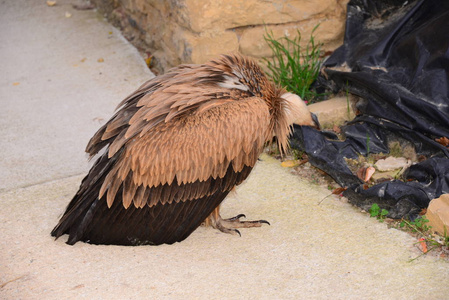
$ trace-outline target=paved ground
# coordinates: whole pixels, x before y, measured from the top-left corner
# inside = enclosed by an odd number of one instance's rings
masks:
[[[152,75],[145,67],[136,50],[123,39],[117,31],[98,17],[94,11],[77,11],[71,8],[71,1],[58,0],[56,6],[48,7],[43,0],[2,0],[0,4],[0,59],[2,71],[0,77],[0,204],[0,299],[7,299],[336,299],[449,299],[449,263],[431,256],[408,261],[420,254],[412,237],[369,218],[348,204],[332,196],[318,204],[329,193],[325,188],[304,182],[281,167],[277,161],[265,156],[235,197],[226,200],[222,215],[229,216],[244,212],[251,219],[266,218],[273,225],[255,229],[241,229],[242,237],[225,235],[208,228],[200,228],[185,241],[174,245],[132,247],[96,246],[80,243],[73,246],[66,245],[63,238],[55,242],[49,234],[88,169],[84,148],[91,135],[111,114],[116,104]]]

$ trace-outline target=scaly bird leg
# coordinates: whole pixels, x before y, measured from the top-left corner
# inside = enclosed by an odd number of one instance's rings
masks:
[[[269,221],[264,220],[250,221],[240,221],[240,218],[246,217],[243,213],[231,218],[225,219],[221,217],[219,212],[220,206],[218,206],[205,221],[204,224],[207,226],[211,226],[216,229],[220,230],[221,232],[228,233],[236,235],[236,234],[241,235],[239,231],[235,228],[242,228],[261,227],[263,223],[270,225]]]

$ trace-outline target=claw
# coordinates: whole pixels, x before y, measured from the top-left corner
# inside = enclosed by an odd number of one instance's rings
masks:
[[[241,234],[240,231],[234,228],[229,228],[225,226],[224,226],[222,222],[218,221],[219,222],[212,223],[212,227],[213,227],[219,230],[224,233],[228,233],[231,234],[236,235],[238,234],[241,238]]]
[[[211,226],[216,229],[220,230],[222,232],[241,236],[240,231],[236,228],[243,228],[260,227],[264,224],[272,225],[268,221],[264,220],[250,221],[240,221],[240,218],[246,218],[245,214],[239,214],[234,217],[226,219],[221,218],[219,212],[219,208],[218,206],[205,221],[206,226]]]
[[[267,224],[271,226],[271,225],[268,221],[264,220],[260,220],[255,222],[263,223]]]
[[[242,214],[238,214],[237,216],[231,218],[225,219],[223,220],[232,222],[235,221],[239,221],[239,219],[243,217],[244,218],[246,218],[246,215]]]

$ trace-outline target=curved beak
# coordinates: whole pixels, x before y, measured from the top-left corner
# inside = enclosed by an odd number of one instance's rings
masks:
[[[314,126],[311,127],[318,129],[316,130],[321,130],[321,128],[320,124],[318,120],[318,117],[313,113],[311,113],[312,119],[314,123]]]

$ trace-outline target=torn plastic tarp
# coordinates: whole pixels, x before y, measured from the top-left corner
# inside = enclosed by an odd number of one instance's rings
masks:
[[[435,139],[449,136],[449,0],[426,0],[410,2],[400,1],[380,1],[361,0],[349,2],[344,43],[325,62],[323,71],[318,80],[318,85],[336,92],[347,91],[361,98],[356,105],[357,117],[341,128],[342,134],[346,137],[344,141],[339,140],[335,134],[304,127],[295,127],[291,147],[303,150],[308,154],[310,163],[326,172],[340,185],[347,188],[344,194],[354,204],[367,210],[374,203],[389,210],[389,217],[395,218],[408,217],[414,219],[422,209],[427,207],[430,201],[444,193],[449,193],[449,153],[446,147],[436,142]],[[394,180],[378,184],[365,190],[362,181],[351,172],[344,158],[353,158],[370,153],[389,153],[388,144],[393,140],[406,141],[414,145],[417,154],[425,156],[426,160],[411,166],[404,174],[405,181]]]

